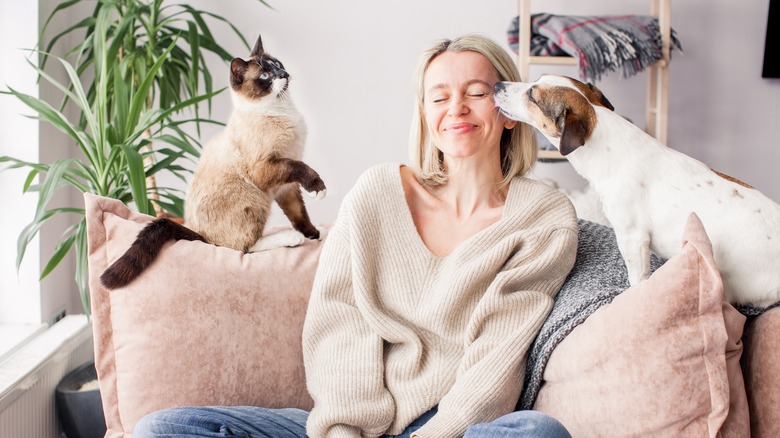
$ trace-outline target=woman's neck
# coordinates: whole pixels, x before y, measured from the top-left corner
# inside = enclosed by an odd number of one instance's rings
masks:
[[[456,216],[469,216],[479,210],[499,208],[505,204],[508,187],[501,187],[500,183],[503,177],[499,165],[487,167],[474,166],[459,161],[454,163],[448,163],[447,167],[448,179],[446,184],[432,188],[431,193],[447,205]]]

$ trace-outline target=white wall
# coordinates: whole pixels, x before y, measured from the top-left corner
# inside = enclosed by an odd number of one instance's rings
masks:
[[[18,274],[15,267],[18,234],[33,220],[37,198],[37,193],[22,194],[22,186],[28,173],[26,169],[0,172],[0,278],[0,323],[50,323],[53,316],[66,309],[68,313],[81,313],[82,305],[74,284],[75,260],[70,255],[43,281],[38,281],[39,273],[49,260],[62,233],[74,222],[74,218],[61,215],[50,220],[40,233],[29,245]],[[49,99],[57,106],[61,97],[54,87],[44,82],[38,85],[34,67],[27,62],[38,65],[38,56],[28,51],[35,48],[43,22],[56,5],[57,0],[43,0],[19,3],[12,0],[0,0],[0,85],[0,89],[13,88],[24,93]],[[12,96],[2,95],[0,99],[0,155],[6,155],[32,162],[42,161],[48,163],[56,159],[72,156],[74,146],[56,128],[26,116],[33,116],[34,112]],[[64,190],[51,201],[49,208],[83,204],[81,196],[71,191]],[[68,10],[50,23],[49,34],[56,34],[73,23]],[[47,72],[62,82],[67,78],[62,67],[54,61],[47,64]],[[94,5],[88,7],[74,7],[80,20]]]
[[[413,102],[411,80],[417,54],[433,40],[469,32],[485,33],[506,47],[506,29],[518,5],[514,0],[487,3],[465,0],[445,0],[378,2],[343,0],[316,2],[271,0],[275,12],[262,7],[256,0],[231,0],[217,4],[201,0],[191,3],[206,8],[219,7],[220,14],[232,20],[250,41],[261,32],[267,50],[284,62],[294,79],[290,89],[308,122],[310,134],[305,160],[321,173],[329,189],[326,200],[308,202],[314,222],[328,222],[335,217],[340,200],[364,168],[387,161],[407,161],[406,144]],[[780,180],[775,169],[780,163],[778,145],[780,114],[780,81],[760,78],[769,0],[743,2],[690,0],[672,2],[672,25],[683,45],[684,53],[674,53],[670,69],[669,145],[749,183],[780,202]],[[597,83],[620,112],[643,127],[646,79],[644,74],[626,80],[614,73]],[[561,0],[538,0],[532,4],[532,11],[589,15],[633,13],[647,14],[650,6],[649,0],[593,0],[586,3]],[[535,176],[554,179],[564,187],[578,188],[584,184],[567,163],[538,164]],[[575,67],[554,68],[534,65],[531,70],[532,79],[545,71],[576,75]],[[225,120],[230,107],[227,96],[220,97],[213,117]],[[231,35],[224,43],[238,56],[248,55]],[[227,68],[215,63],[214,72],[225,71],[225,83]],[[276,222],[285,222],[277,213]]]
[[[37,279],[41,266],[37,238],[31,243],[18,275],[15,267],[17,254],[16,245],[18,234],[33,217],[36,199],[33,195],[23,196],[21,189],[26,177],[26,172],[0,172],[0,251],[0,322],[27,323],[40,323],[40,286]],[[26,2],[15,5],[15,14],[4,13],[0,14],[0,69],[0,86],[10,85],[17,90],[34,96],[38,95],[35,75],[28,73],[33,69],[27,64],[26,55],[20,48],[32,48],[37,40],[38,26],[24,26],[30,22],[36,23],[38,15],[38,2]],[[31,114],[25,106],[10,96],[0,96],[0,155],[10,155],[28,161],[39,160],[38,139],[38,121],[20,117],[18,113]],[[3,13],[7,3],[1,3]],[[36,56],[31,60],[36,63]]]
[[[309,127],[309,139],[304,160],[320,173],[328,188],[328,195],[323,201],[306,200],[313,222],[322,223],[334,220],[341,200],[357,178],[367,168],[378,163],[407,161],[407,142],[413,105],[412,92],[412,75],[418,53],[434,40],[467,32],[482,32],[500,41],[505,41],[505,30],[516,7],[511,1],[504,1],[487,9],[472,1],[416,1],[372,2],[352,0],[336,0],[323,2],[271,0],[274,11],[264,8],[255,0],[234,0],[219,4],[221,15],[231,18],[252,44],[260,33],[267,51],[282,60],[292,77],[291,92]],[[228,96],[221,96],[213,117],[225,119],[230,108]],[[248,52],[235,40],[236,56],[248,57]],[[227,83],[228,69],[217,64],[213,71],[223,71],[223,82]],[[212,9],[212,2],[200,0],[190,4]],[[272,224],[286,221],[277,211]]]

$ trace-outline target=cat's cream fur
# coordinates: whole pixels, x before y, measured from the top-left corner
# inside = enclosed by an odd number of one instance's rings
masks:
[[[100,277],[108,287],[118,287],[130,282],[152,262],[163,245],[171,239],[199,240],[244,251],[256,251],[301,244],[305,239],[321,239],[324,231],[311,224],[301,193],[301,188],[319,199],[325,194],[325,185],[317,173],[301,160],[307,130],[303,119],[287,93],[289,77],[282,64],[264,51],[259,37],[248,59],[233,59],[230,69],[230,90],[234,108],[225,128],[204,148],[189,188],[185,208],[185,227],[166,219],[158,219],[142,230],[132,247]],[[274,200],[291,222],[294,229],[263,237],[263,232]]]

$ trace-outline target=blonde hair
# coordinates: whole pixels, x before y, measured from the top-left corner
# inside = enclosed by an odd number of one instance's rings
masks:
[[[467,34],[451,40],[446,39],[438,41],[420,55],[415,76],[416,99],[409,144],[411,166],[422,183],[429,185],[439,185],[447,182],[447,173],[443,166],[443,156],[431,139],[425,119],[424,104],[424,75],[429,65],[436,57],[445,52],[473,51],[481,54],[487,58],[496,70],[501,81],[520,82],[521,78],[515,64],[506,51],[489,38],[476,34]],[[537,149],[533,128],[526,124],[518,122],[513,129],[505,129],[501,137],[501,166],[503,177],[500,185],[505,186],[513,177],[524,175],[536,161]]]

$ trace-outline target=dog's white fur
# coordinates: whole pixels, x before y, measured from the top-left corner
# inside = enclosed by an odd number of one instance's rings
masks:
[[[703,163],[668,147],[598,102],[575,79],[546,75],[534,83],[501,83],[496,86],[495,104],[510,118],[530,124],[541,132],[557,147],[563,151],[575,170],[588,180],[601,199],[605,215],[614,228],[619,248],[626,263],[630,281],[633,285],[648,276],[650,251],[667,259],[678,253],[681,247],[680,237],[687,217],[693,211],[699,216],[712,243],[715,259],[723,281],[725,299],[731,303],[767,306],[780,300],[780,205],[756,190],[715,172]],[[572,145],[570,137],[565,140],[566,147],[561,148],[561,138],[573,113],[587,107],[578,98],[584,99],[595,112],[593,126],[585,126],[580,145]],[[574,89],[577,93],[555,91],[556,86]],[[567,102],[546,101],[563,97]]]

